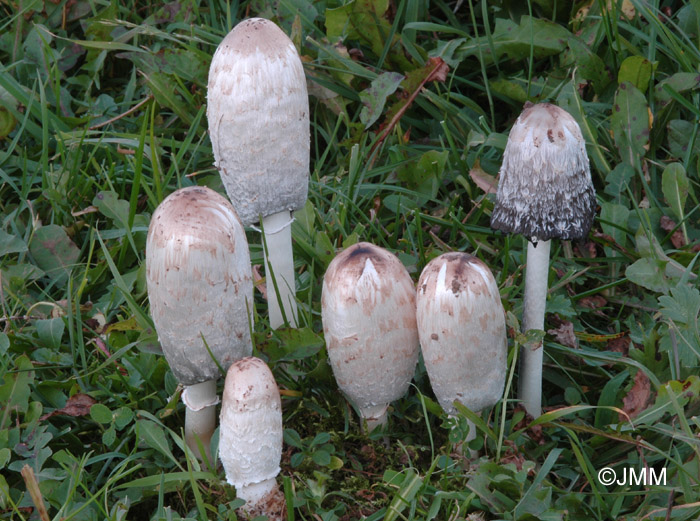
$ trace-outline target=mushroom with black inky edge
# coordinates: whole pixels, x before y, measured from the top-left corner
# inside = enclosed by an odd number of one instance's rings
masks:
[[[253,18],[242,21],[225,37],[216,50],[209,70],[207,102],[207,116],[215,161],[230,199],[244,224],[250,226],[262,220],[266,260],[267,288],[270,326],[274,328],[282,326],[285,317],[290,325],[297,325],[294,270],[291,235],[292,212],[305,204],[308,191],[310,142],[309,107],[305,77],[300,58],[293,43],[281,29],[267,19]],[[279,291],[280,308],[271,273]]]
[[[284,497],[275,479],[280,471],[283,437],[283,426],[280,394],[273,375],[265,362],[255,357],[247,357],[234,363],[227,372],[221,410],[219,434],[219,455],[225,470],[227,482],[236,488],[237,496],[247,502],[242,508],[243,515],[249,519],[264,515],[271,521],[281,521],[286,519],[286,505]]]
[[[528,239],[522,330],[543,329],[548,279],[550,239],[557,238],[568,240],[584,238],[592,226],[596,205],[596,201],[584,139],[577,121],[566,111],[550,103],[532,104],[528,102],[510,132],[504,154],[497,194],[497,201],[491,217],[491,227],[509,233],[520,233]],[[534,417],[541,415],[542,375],[543,348],[541,344],[533,349],[523,349],[519,377],[519,395],[528,413]]]
[[[218,364],[225,370],[235,361],[251,354],[252,346],[249,327],[252,322],[253,286],[248,245],[243,227],[228,199],[210,189],[203,187],[189,187],[177,190],[164,199],[153,214],[149,227],[146,248],[146,277],[151,313],[164,354],[174,375],[185,388],[181,396],[186,406],[185,435],[188,445],[201,460],[197,437],[201,442],[209,458],[210,439],[216,425],[216,382],[220,375]]]
[[[359,412],[370,431],[386,423],[388,404],[405,394],[413,376],[418,359],[419,349],[415,310],[415,287],[407,270],[396,256],[384,249],[362,241],[349,247],[335,257],[328,267],[323,280],[321,309],[324,333],[330,364],[339,387]]]
[[[507,344],[505,314],[496,282],[488,266],[474,256],[460,252],[444,253],[430,261],[422,272],[417,286],[416,311],[419,338],[425,365],[433,390],[442,408],[451,416],[456,415],[455,400],[476,413],[496,403],[501,397],[505,385],[506,373]],[[474,439],[476,432],[473,424],[469,422],[470,430],[466,441]]]

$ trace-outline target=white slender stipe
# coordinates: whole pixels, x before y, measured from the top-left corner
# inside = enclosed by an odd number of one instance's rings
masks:
[[[290,212],[282,211],[263,218],[264,241],[267,247],[265,258],[266,285],[270,325],[273,329],[282,326],[285,318],[291,327],[297,327],[297,310],[292,245]],[[276,289],[279,291],[279,300]]]
[[[532,242],[528,242],[527,263],[525,270],[525,290],[521,328],[524,333],[531,329],[544,330],[545,307],[548,284],[549,258],[551,242],[547,241],[539,241],[535,247]],[[524,348],[521,352],[519,388],[519,395],[525,408],[534,417],[541,415],[541,390],[543,355],[543,347],[541,343],[533,349]]]

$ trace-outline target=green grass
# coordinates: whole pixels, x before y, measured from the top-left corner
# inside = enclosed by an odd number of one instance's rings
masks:
[[[31,467],[49,519],[235,519],[235,490],[223,482],[222,468],[203,466],[184,452],[178,385],[161,353],[149,314],[144,263],[146,232],[151,214],[162,199],[178,187],[200,184],[223,192],[207,135],[206,82],[209,62],[219,40],[245,14],[274,18],[298,45],[310,83],[312,160],[309,201],[292,225],[302,330],[271,332],[266,324],[266,303],[256,291],[255,349],[269,363],[284,394],[285,445],[280,478],[293,519],[685,520],[700,517],[700,351],[698,269],[700,209],[700,6],[695,2],[557,2],[466,2],[454,13],[455,3],[412,0],[335,2],[290,1],[238,3],[181,1],[152,7],[147,2],[64,1],[0,4],[0,303],[0,520],[38,518],[25,465]],[[356,414],[339,393],[326,358],[320,318],[321,281],[326,268],[337,251],[362,239],[395,251],[416,280],[427,261],[449,249],[473,252],[490,266],[498,282],[509,325],[509,373],[505,398],[478,418],[469,412],[449,420],[437,405],[421,362],[408,395],[391,406],[388,439],[361,434]],[[572,326],[578,346],[553,333],[545,334],[544,415],[532,424],[517,405],[517,347],[533,339],[518,334],[522,303],[525,239],[493,232],[488,225],[495,198],[475,181],[497,175],[508,131],[526,101],[553,101],[575,115],[585,136],[600,208],[590,237],[578,245],[553,244],[546,330]],[[602,485],[596,474],[604,467],[666,470],[666,485]],[[376,121],[370,124],[361,102],[365,90],[386,71],[406,76],[395,93],[374,101]],[[466,429],[466,414],[477,422],[480,459],[469,464],[456,448]],[[438,56],[450,66],[445,81],[423,81]],[[263,262],[257,233],[249,231],[252,262]]]

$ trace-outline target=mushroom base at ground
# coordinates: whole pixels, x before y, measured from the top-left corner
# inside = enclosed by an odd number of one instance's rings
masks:
[[[203,456],[200,450],[200,443],[204,450],[207,460],[211,463],[210,443],[216,423],[216,405],[219,401],[216,391],[216,380],[210,380],[197,384],[186,386],[182,395],[182,399],[186,406],[185,427],[185,440],[188,446],[199,460],[203,460]]]
[[[528,241],[527,260],[525,275],[525,292],[523,304],[523,317],[521,328],[523,332],[533,329],[541,331],[544,327],[544,322],[547,290],[548,286],[549,258],[551,245],[550,241],[539,241],[536,245]],[[533,348],[523,347],[521,353],[519,376],[519,396],[528,414],[536,418],[541,415],[543,344],[541,343]]]
[[[297,327],[297,311],[291,229],[292,218],[290,211],[282,211],[263,218],[263,224],[266,279],[266,286],[270,326],[274,329],[283,325],[286,321],[292,327]]]
[[[283,521],[287,520],[286,503],[284,495],[274,478],[272,478],[260,483],[254,484],[237,489],[237,496],[247,502],[239,510],[239,514],[246,519],[254,519],[260,516],[267,516],[268,521]]]
[[[378,427],[384,427],[387,423],[388,417],[387,413],[388,409],[388,404],[382,404],[371,407],[363,408],[359,410],[363,425],[366,424],[367,433],[370,433]]]

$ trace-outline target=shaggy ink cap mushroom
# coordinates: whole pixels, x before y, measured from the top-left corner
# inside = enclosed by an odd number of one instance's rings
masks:
[[[511,129],[504,154],[497,194],[497,201],[491,217],[491,227],[509,233],[520,233],[534,243],[555,238],[570,240],[585,237],[591,228],[596,207],[596,201],[585,144],[579,125],[569,113],[554,105],[547,103],[534,104],[527,102],[524,109]]]
[[[146,243],[146,277],[151,313],[163,351],[173,373],[180,383],[187,386],[219,378],[220,372],[212,356],[226,369],[235,361],[252,353],[249,324],[252,319],[253,287],[248,245],[243,227],[230,203],[222,196],[207,187],[186,187],[173,192],[158,206],[151,219]],[[204,344],[203,335],[211,354]]]
[[[309,105],[304,72],[300,58],[292,42],[281,29],[272,22],[261,18],[252,18],[240,22],[224,39],[216,50],[209,70],[207,102],[207,115],[215,162],[229,197],[245,225],[252,225],[262,219],[264,252],[270,326],[276,328],[286,323],[297,325],[297,312],[291,230],[292,212],[304,206],[308,191],[310,147]]]
[[[150,222],[146,247],[146,276],[151,315],[165,356],[175,377],[186,387],[181,396],[186,406],[185,435],[187,443],[197,457],[202,458],[199,442],[209,457],[209,443],[216,424],[215,406],[218,402],[215,382],[221,374],[217,363],[226,369],[236,360],[251,354],[252,348],[249,328],[252,321],[253,287],[248,245],[243,227],[231,204],[221,195],[206,187],[186,187],[173,192],[157,207]]]
[[[505,314],[496,282],[488,266],[474,256],[460,252],[444,253],[429,262],[421,273],[417,287],[416,312],[419,338],[425,365],[433,390],[442,408],[450,415],[456,415],[454,401],[459,402],[474,412],[478,412],[495,404],[502,397],[506,376],[507,344]]]
[[[224,466],[227,482],[236,487],[238,497],[247,501],[242,508],[244,516],[251,519],[265,514],[271,520],[287,519],[284,497],[274,478],[279,474],[283,439],[283,426],[280,394],[273,375],[265,362],[255,357],[248,357],[235,362],[227,372],[220,416],[219,456]]]
[[[415,310],[415,287],[406,269],[396,256],[384,249],[362,241],[349,247],[334,258],[324,275],[321,307],[324,332],[329,360],[338,386],[358,410],[370,429],[385,423],[388,404],[404,395],[412,379],[417,362],[419,349]]]
[[[549,269],[550,240],[555,237],[568,240],[582,238],[587,235],[592,225],[596,202],[584,140],[578,125],[572,116],[557,106],[547,103],[534,105],[528,102],[510,132],[503,158],[496,203],[491,218],[491,228],[524,235],[528,240],[522,325],[522,331],[543,330],[545,314]],[[527,412],[537,418],[541,413],[543,348],[541,344],[522,349],[519,376],[519,396]]]
[[[243,223],[249,225],[258,222],[260,214],[264,217],[283,211],[292,211],[303,207],[307,198],[309,173],[310,147],[309,105],[305,77],[301,61],[293,43],[277,25],[266,19],[252,18],[240,22],[222,41],[215,52],[209,71],[207,101],[207,116],[215,160],[227,192]]]

